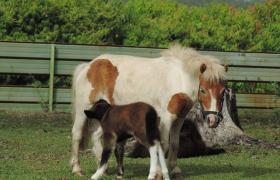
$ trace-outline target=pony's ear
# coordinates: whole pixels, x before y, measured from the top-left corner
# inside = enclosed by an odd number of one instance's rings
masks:
[[[228,70],[228,66],[229,68],[228,64],[225,64],[224,67],[226,73]]]
[[[206,68],[207,68],[205,64],[203,64],[205,63],[201,64],[200,69],[201,74],[203,74],[205,72]]]
[[[91,110],[84,110],[85,115],[86,113],[87,118],[94,118],[95,117],[95,113]]]

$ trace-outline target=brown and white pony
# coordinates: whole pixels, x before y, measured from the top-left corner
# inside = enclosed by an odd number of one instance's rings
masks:
[[[78,153],[83,141],[86,137],[87,123],[84,110],[90,108],[97,100],[104,99],[112,104],[121,105],[141,101],[152,105],[156,110],[160,118],[160,123],[161,143],[165,152],[168,152],[168,165],[170,169],[171,175],[180,175],[181,171],[177,164],[177,156],[179,141],[179,134],[185,118],[192,106],[194,101],[198,99],[205,113],[205,117],[209,122],[209,127],[216,127],[220,119],[221,106],[224,88],[225,67],[220,64],[219,60],[213,57],[202,55],[194,50],[183,47],[179,45],[175,45],[163,51],[160,58],[149,58],[121,55],[104,54],[96,58],[90,62],[79,65],[74,72],[73,83],[73,88],[74,92],[73,101],[74,123],[72,131],[72,154],[71,163],[73,173],[80,175],[81,171]],[[97,121],[93,126],[92,138],[94,143],[94,152],[98,161],[100,161],[102,146],[100,139],[102,135],[102,129]]]
[[[90,109],[84,111],[86,115],[89,119],[94,119],[99,120],[103,131],[103,148],[101,160],[99,167],[91,178],[93,180],[98,180],[105,172],[107,168],[110,155],[117,143],[125,144],[126,140],[132,136],[136,139],[149,150],[150,158],[150,168],[149,172],[148,179],[151,180],[155,179],[157,166],[159,164],[162,171],[163,176],[164,180],[170,180],[167,167],[165,162],[165,158],[164,153],[160,144],[160,136],[158,116],[156,111],[153,107],[148,104],[142,102],[138,102],[125,105],[111,105],[106,101],[101,99],[94,104]],[[123,160],[124,152],[116,148],[115,151],[118,167],[117,179],[121,179],[124,174]]]

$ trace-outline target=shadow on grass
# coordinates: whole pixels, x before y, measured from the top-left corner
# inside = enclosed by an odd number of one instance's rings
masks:
[[[206,175],[217,174],[236,173],[242,173],[242,175],[241,176],[245,178],[253,178],[259,176],[261,176],[267,174],[278,174],[280,173],[279,169],[267,168],[252,167],[244,166],[235,166],[231,165],[227,164],[229,165],[193,165],[185,166],[181,167],[183,174],[184,177],[195,176]]]
[[[241,173],[241,177],[248,178],[253,178],[264,175],[280,174],[280,169],[266,168],[252,167],[244,166],[222,165],[188,165],[181,167],[181,168],[183,175],[183,177],[194,177],[204,175],[226,174],[229,173]],[[144,178],[149,175],[148,174],[149,170],[149,165],[141,163],[137,163],[133,164],[125,165],[125,178],[127,179],[134,178]],[[115,167],[111,167],[110,169],[109,176],[113,177],[116,173]]]

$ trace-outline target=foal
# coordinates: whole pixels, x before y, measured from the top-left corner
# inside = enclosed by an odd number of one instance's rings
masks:
[[[158,117],[156,112],[153,107],[145,103],[139,102],[126,105],[119,106],[113,105],[108,104],[105,100],[100,100],[95,103],[91,109],[84,111],[87,117],[96,119],[100,121],[103,132],[103,150],[100,165],[96,172],[90,179],[95,180],[101,177],[107,168],[108,160],[112,150],[117,143],[125,142],[126,139],[133,136],[140,142],[149,149],[150,157],[150,168],[149,172],[148,179],[155,179],[158,160],[161,167],[163,175],[165,180],[169,180],[168,170],[166,166],[164,154],[160,144],[160,135],[158,125]],[[118,177],[123,177],[123,151],[118,153],[116,148],[115,154],[116,152],[118,167],[122,167],[118,169]]]

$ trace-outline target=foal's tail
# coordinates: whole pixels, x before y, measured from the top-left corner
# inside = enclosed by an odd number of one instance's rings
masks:
[[[159,126],[158,118],[157,114],[154,108],[150,108],[146,115],[146,132],[148,139],[149,143],[152,145],[154,144],[154,140],[156,140],[160,141],[160,134],[158,124]]]

